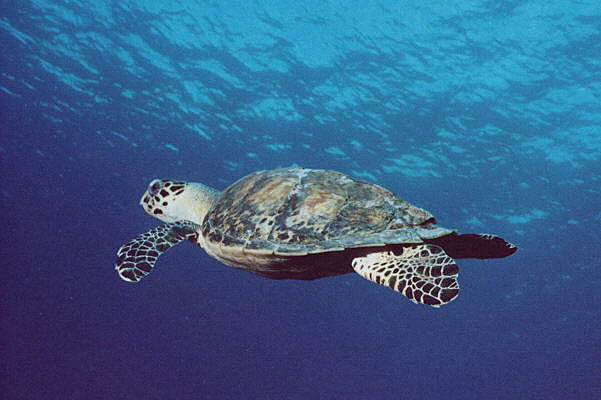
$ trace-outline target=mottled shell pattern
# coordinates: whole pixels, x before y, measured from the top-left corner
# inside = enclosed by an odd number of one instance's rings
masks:
[[[450,230],[436,226],[433,216],[428,212],[399,199],[391,192],[377,185],[360,181],[339,172],[297,168],[284,168],[275,170],[259,171],[245,177],[233,184],[224,191],[203,222],[202,233],[207,242],[224,247],[264,250],[272,250],[275,254],[316,253],[342,250],[346,248],[380,246],[388,244],[417,243],[449,234]]]

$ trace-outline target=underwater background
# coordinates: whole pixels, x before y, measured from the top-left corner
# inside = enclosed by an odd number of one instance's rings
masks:
[[[2,0],[0,7],[0,64],[2,216],[0,301],[0,398],[5,399],[396,399],[425,398],[468,399],[589,399],[601,397],[601,4],[597,1],[385,1],[191,1],[153,0],[91,1]],[[440,225],[463,232],[491,232],[519,246],[517,254],[502,260],[459,260],[461,293],[457,300],[439,309],[413,304],[397,293],[352,274],[313,281],[274,281],[224,266],[187,242],[163,255],[152,274],[136,285],[122,281],[113,268],[119,245],[161,222],[145,214],[138,202],[148,183],[156,177],[195,181],[220,189],[252,171],[285,166],[334,169],[386,187],[404,199],[435,214]]]

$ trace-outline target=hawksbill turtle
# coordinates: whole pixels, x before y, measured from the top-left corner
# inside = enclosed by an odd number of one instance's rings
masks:
[[[428,212],[400,199],[383,187],[365,182],[335,171],[297,168],[282,168],[255,172],[238,180],[222,192],[198,183],[156,179],[150,183],[140,202],[146,212],[166,223],[128,241],[119,249],[116,269],[122,279],[135,283],[151,272],[158,257],[171,247],[185,240],[196,243],[211,256],[225,264],[273,279],[294,279],[307,280],[354,272],[365,278],[401,293],[413,302],[438,307],[455,299],[459,292],[458,269],[454,258],[501,258],[513,254],[518,248],[499,237],[487,234],[460,234],[437,225],[434,217]]]

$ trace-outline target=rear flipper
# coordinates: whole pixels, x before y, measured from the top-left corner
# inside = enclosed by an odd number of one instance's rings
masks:
[[[391,252],[378,252],[355,258],[352,262],[352,267],[358,274],[367,279],[390,288],[408,297],[411,301],[436,307],[454,300],[459,292],[459,286],[457,281],[458,267],[442,248],[431,244],[423,244],[403,248],[402,254],[396,255]]]
[[[476,258],[480,259],[499,258],[507,257],[517,251],[517,247],[501,238],[490,234],[462,234],[453,233],[434,239],[427,240],[427,242],[443,248],[446,253],[451,257],[455,259],[462,258]]]
[[[118,251],[118,258],[115,267],[122,279],[131,282],[137,282],[143,277],[151,272],[158,257],[170,248],[184,240],[195,240],[198,235],[199,226],[191,221],[177,221],[179,222],[165,224],[157,227],[136,237],[122,246]]]

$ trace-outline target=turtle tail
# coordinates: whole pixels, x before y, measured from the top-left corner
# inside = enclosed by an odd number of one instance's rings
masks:
[[[517,247],[501,238],[490,234],[461,234],[453,233],[435,239],[427,240],[426,242],[442,247],[447,254],[454,259],[463,258],[476,258],[480,259],[499,258],[503,258],[509,256],[517,251]]]

